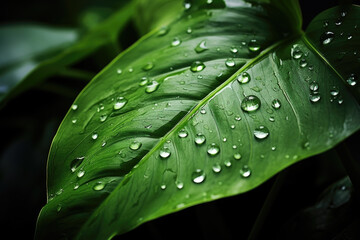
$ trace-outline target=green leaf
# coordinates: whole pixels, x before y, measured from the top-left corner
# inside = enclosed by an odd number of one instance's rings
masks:
[[[299,12],[297,1],[280,1],[273,3],[251,3],[228,0],[224,8],[189,9],[181,19],[156,32],[150,33],[119,56],[94,78],[78,97],[60,127],[51,147],[48,164],[48,203],[41,211],[37,227],[37,239],[58,238],[65,237],[79,239],[107,239],[130,230],[147,221],[194,205],[245,192],[256,187],[286,167],[308,157],[329,149],[359,129],[360,109],[337,65],[320,53],[319,38],[312,36],[311,31],[325,32],[322,21],[310,23],[310,35],[302,33],[297,23],[301,23],[297,14],[291,22],[281,11]],[[337,31],[345,29],[354,36],[351,40],[339,37],[332,42],[340,41],[354,51],[359,48],[359,33],[355,25],[359,23],[359,8],[353,5]],[[333,22],[339,15],[338,8],[333,8],[319,15]],[[325,52],[340,51],[329,46],[323,46]],[[349,70],[356,71],[356,64],[349,64]]]
[[[98,25],[84,36],[80,36],[76,30],[70,29],[58,29],[32,25],[18,25],[4,26],[0,28],[0,49],[2,53],[0,60],[0,105],[3,106],[7,100],[35,85],[49,77],[66,71],[66,67],[93,53],[95,50],[107,44],[114,44],[119,33],[131,16],[134,5],[131,3],[122,8],[101,24]]]

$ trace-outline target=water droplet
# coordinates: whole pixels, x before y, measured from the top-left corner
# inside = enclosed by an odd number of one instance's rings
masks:
[[[188,27],[186,31],[186,33],[191,34],[192,32],[192,28],[190,27]]]
[[[184,8],[187,10],[191,8],[191,3],[186,1],[184,3]]]
[[[307,62],[306,59],[301,59],[299,63],[300,67],[303,68],[307,66]]]
[[[159,155],[160,157],[164,159],[168,158],[169,156],[170,158],[171,153],[169,149],[170,148],[164,147],[160,150]]]
[[[267,138],[270,132],[268,128],[264,126],[260,126],[254,130],[254,134],[255,138],[259,139],[263,139]]]
[[[182,138],[186,138],[188,136],[188,132],[184,129],[181,129],[178,134],[179,137]]]
[[[241,105],[242,110],[246,111],[247,112],[251,112],[255,111],[259,109],[261,105],[261,102],[259,98],[253,95],[248,95],[250,96],[245,97],[242,102]]]
[[[270,116],[269,119],[270,122],[274,122],[275,120],[276,119],[272,116]]]
[[[342,22],[341,18],[338,18],[335,22],[336,27],[337,26],[339,26],[343,23]]]
[[[77,119],[73,119],[72,122],[74,125],[77,121]]]
[[[148,71],[152,69],[153,69],[154,65],[154,63],[153,62],[149,62],[144,66],[141,68],[145,71]]]
[[[241,159],[241,154],[239,153],[234,153],[234,159],[239,160]]]
[[[236,47],[232,46],[230,49],[230,52],[234,53],[234,54],[238,52],[238,49]]]
[[[71,162],[70,167],[71,172],[75,172],[78,167],[80,166],[84,159],[84,157],[78,157],[76,158]]]
[[[234,119],[237,121],[240,121],[242,118],[238,115],[236,116],[235,117]]]
[[[205,136],[201,133],[200,133],[196,134],[196,135],[194,140],[197,145],[199,145],[203,144],[206,140]]]
[[[246,72],[241,73],[237,78],[237,81],[242,84],[248,83],[251,79],[250,75]]]
[[[214,173],[218,173],[221,172],[222,169],[220,164],[219,163],[215,163],[212,167],[212,169]]]
[[[225,61],[225,65],[228,67],[234,67],[235,66],[235,62],[234,59],[230,58]]]
[[[92,135],[92,139],[95,140],[98,138],[98,134],[97,133],[93,133]]]
[[[313,91],[317,91],[319,89],[319,85],[315,82],[313,81],[309,86],[310,90]]]
[[[145,91],[147,93],[152,93],[156,91],[160,85],[157,81],[153,80],[155,81],[153,81],[149,84],[146,86]]]
[[[125,98],[121,97],[119,97],[115,103],[113,107],[114,110],[119,110],[125,106],[127,102],[127,100]]]
[[[206,42],[207,41],[203,40],[195,47],[194,51],[195,49],[196,53],[201,53],[209,49],[206,47]]]
[[[339,93],[339,89],[337,87],[333,86],[334,87],[330,90],[330,94],[333,96],[337,96]]]
[[[219,146],[215,143],[213,143],[209,145],[207,149],[207,153],[212,156],[213,156],[217,155],[220,151],[220,150]]]
[[[332,42],[334,38],[335,34],[334,33],[330,31],[328,31],[324,32],[320,37],[320,40],[323,45],[326,45]]]
[[[223,139],[223,142],[226,142],[227,140],[227,138],[225,136]]]
[[[196,169],[192,174],[192,180],[193,182],[198,184],[203,182],[205,179],[205,175],[204,171],[200,169]]]
[[[142,143],[138,141],[134,140],[129,146],[130,149],[133,150],[138,150],[142,145]]]
[[[118,68],[116,71],[118,75],[121,75],[122,73],[122,69]]]
[[[163,190],[165,190],[167,186],[164,184],[163,184],[159,187]]]
[[[201,109],[200,112],[202,114],[206,114],[206,110],[205,109]]]
[[[77,190],[79,187],[80,186],[79,183],[76,183],[73,188],[75,190]]]
[[[183,182],[177,180],[176,182],[175,180],[175,183],[176,187],[180,190],[181,188],[182,190],[184,186]]]
[[[77,174],[78,179],[79,178],[81,178],[85,175],[85,171],[84,170],[80,170]]]
[[[319,93],[318,92],[314,92],[310,94],[309,98],[311,102],[315,103],[319,101],[320,99],[321,98]]]
[[[179,46],[181,44],[181,40],[177,37],[176,37],[172,40],[171,45],[171,46],[176,47],[174,46]]]
[[[259,43],[258,44],[257,40],[253,39],[248,43],[248,48],[250,52],[254,52],[255,53],[259,51],[261,47]]]
[[[226,167],[231,167],[232,164],[230,160],[226,160],[225,159],[224,164]]]
[[[276,147],[274,146],[270,148],[272,149],[270,150],[275,151],[276,149]]]
[[[351,86],[355,86],[357,83],[357,75],[353,74],[350,74],[346,81],[347,81],[347,83]]]
[[[246,178],[250,176],[251,174],[251,169],[246,165],[244,165],[240,171],[240,175],[244,178]]]
[[[105,183],[101,182],[97,182],[93,187],[93,190],[98,191],[103,190],[105,187]]]
[[[200,61],[196,61],[192,63],[190,67],[190,70],[193,72],[199,72],[201,71],[206,67],[203,62]]]
[[[161,27],[158,33],[158,36],[162,36],[166,35],[169,31],[170,30],[169,27],[165,26]]]
[[[294,59],[299,59],[303,56],[303,52],[299,49],[295,47],[296,48],[292,48],[291,50],[291,54]]]
[[[128,70],[129,73],[132,73],[134,70],[131,66]]]
[[[271,104],[274,109],[279,109],[281,107],[281,103],[279,99],[275,99],[271,102],[273,103]]]
[[[71,106],[72,111],[73,110],[74,111],[78,109],[78,105],[74,104]]]

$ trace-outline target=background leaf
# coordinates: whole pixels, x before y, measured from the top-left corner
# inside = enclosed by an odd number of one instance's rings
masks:
[[[169,27],[146,37],[127,51],[100,73],[78,98],[65,119],[53,143],[49,161],[49,202],[40,215],[38,228],[48,232],[38,232],[38,238],[46,238],[46,234],[73,236],[77,234],[78,238],[96,237],[101,238],[124,232],[148,220],[200,203],[246,191],[257,186],[282,169],[306,157],[327,150],[358,129],[359,106],[337,74],[312,49],[305,38],[280,42],[283,36],[273,28],[280,19],[272,18],[269,25],[256,23],[268,17],[269,6],[242,4],[235,6],[230,1],[227,10],[222,9],[193,13],[191,19],[185,17]],[[245,113],[240,106],[250,94],[257,95],[261,102],[261,109],[253,113]],[[242,74],[245,70],[252,80],[242,85],[234,80]],[[198,136],[205,136],[206,141],[198,147],[194,142]],[[256,57],[259,47],[264,50],[272,42],[279,42]],[[320,95],[312,84],[313,78],[323,91]],[[230,23],[251,21],[241,26]],[[146,53],[141,59],[137,59],[138,53]],[[280,108],[273,102],[274,98],[279,100]],[[318,121],[318,116],[326,116],[324,121]],[[271,16],[280,15],[272,9]],[[189,24],[195,31],[187,32]],[[75,229],[85,222],[81,230]],[[290,33],[298,30],[289,28]],[[338,91],[334,95],[333,86]],[[242,45],[233,46],[234,42]]]

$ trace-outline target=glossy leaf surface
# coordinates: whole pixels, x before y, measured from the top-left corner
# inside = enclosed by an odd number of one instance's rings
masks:
[[[184,16],[167,27],[149,34],[123,53],[98,74],[77,98],[59,129],[51,148],[48,165],[48,185],[49,201],[40,214],[37,232],[37,239],[60,237],[83,239],[106,239],[130,230],[144,222],[193,205],[244,192],[254,188],[288,166],[302,159],[329,149],[359,128],[360,108],[336,65],[332,65],[332,59],[327,60],[325,55],[319,55],[319,38],[310,32],[326,32],[321,21],[314,21],[309,27],[310,35],[301,33],[294,22],[302,22],[297,19],[286,25],[277,4],[251,4],[240,1],[214,1],[214,7],[190,6]],[[339,28],[349,31],[353,36],[354,41],[340,38],[334,40],[348,44],[352,51],[358,49],[359,33],[354,22],[359,22],[359,9],[353,6],[347,18]],[[338,17],[339,9],[335,8],[322,13],[321,17],[331,20]],[[297,6],[294,2],[288,1],[280,9]],[[323,47],[322,52],[328,53],[339,49]],[[354,63],[349,71],[357,70]]]

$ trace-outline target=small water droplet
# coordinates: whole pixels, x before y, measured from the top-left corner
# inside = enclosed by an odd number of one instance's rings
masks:
[[[212,156],[213,156],[217,155],[220,151],[220,150],[219,146],[215,143],[213,143],[209,145],[207,149],[207,153]]]
[[[294,59],[300,59],[303,55],[303,53],[300,49],[296,48],[292,48],[291,50],[291,54]]]
[[[244,178],[248,178],[251,174],[251,169],[246,165],[244,165],[240,171],[240,175]]]
[[[237,78],[237,81],[242,84],[248,83],[251,79],[250,75],[246,72],[241,73]]]
[[[336,87],[334,85],[330,91],[330,94],[333,96],[337,96],[339,93],[339,89]]]
[[[281,103],[279,99],[275,99],[271,102],[273,103],[271,104],[274,109],[279,109],[281,107]]]
[[[75,190],[77,190],[79,187],[80,186],[79,183],[76,183],[73,188]]]
[[[225,61],[225,65],[228,67],[234,67],[236,63],[235,63],[234,59],[230,58]]]
[[[310,101],[314,103],[318,102],[321,98],[320,94],[318,92],[314,92],[312,93],[311,93],[309,97]]]
[[[230,160],[226,160],[225,159],[224,164],[226,167],[231,167],[232,164]]]
[[[118,75],[121,75],[122,73],[122,69],[118,68],[116,71]]]
[[[276,119],[272,116],[270,116],[269,119],[270,122],[274,122],[275,120]]]
[[[270,132],[268,128],[264,126],[260,126],[254,130],[254,134],[255,138],[259,139],[263,139],[267,138]]]
[[[142,68],[144,71],[148,71],[152,69],[153,69],[154,65],[154,63],[152,62],[148,62],[147,64],[142,67]]]
[[[251,112],[255,111],[259,109],[261,105],[261,102],[259,98],[253,95],[248,95],[250,96],[245,97],[242,102],[241,105],[242,110],[246,111],[247,112]]]
[[[270,150],[275,151],[276,149],[276,147],[274,146],[270,148],[272,149]]]
[[[186,31],[186,33],[191,34],[192,32],[192,28],[190,27],[188,27]]]
[[[212,169],[214,173],[218,173],[221,172],[222,169],[220,164],[219,163],[215,163],[212,167]]]
[[[101,115],[99,119],[100,119],[101,122],[103,122],[107,119],[107,115],[106,114],[102,114],[104,115]]]
[[[160,85],[157,81],[153,80],[155,81],[153,81],[149,84],[146,86],[145,91],[147,93],[152,93],[156,91]]]
[[[238,49],[234,46],[233,45],[230,49],[230,52],[234,53],[234,54],[238,52]]]
[[[199,184],[203,182],[204,182],[206,176],[205,175],[204,171],[200,169],[196,169],[192,174],[192,181],[195,183]]]
[[[78,109],[78,105],[74,104],[71,106],[72,111],[73,110],[74,111]]]
[[[138,141],[134,140],[129,146],[130,149],[133,150],[138,150],[142,145],[142,143]]]
[[[301,59],[299,63],[300,67],[303,68],[307,66],[307,62],[306,59]]]
[[[255,53],[259,51],[261,47],[259,43],[258,44],[257,40],[253,39],[248,43],[248,48],[250,52],[254,52]]]
[[[206,114],[206,110],[205,109],[201,109],[200,112],[202,114]]]
[[[353,74],[350,74],[346,81],[347,81],[347,83],[351,86],[355,86],[357,83],[357,75]]]
[[[186,1],[184,3],[184,8],[187,10],[191,8],[191,3]]]
[[[175,180],[175,183],[176,187],[180,190],[181,188],[182,190],[184,186],[183,182],[177,180],[176,182]]]
[[[234,119],[237,121],[240,121],[242,118],[238,115],[236,116],[235,117]]]
[[[98,134],[97,133],[93,133],[92,135],[92,139],[95,140],[98,138]]]
[[[342,24],[342,20],[343,19],[339,18],[335,21],[335,25],[338,26],[340,26]]]
[[[85,171],[84,170],[80,170],[79,172],[78,170],[77,176],[78,178],[82,178],[85,174]]]
[[[311,83],[310,83],[309,87],[311,91],[317,91],[319,89],[319,85],[314,81]]]
[[[164,184],[163,184],[159,187],[163,190],[165,190],[167,186]]]
[[[77,121],[77,119],[73,119],[72,122],[74,125]]]
[[[197,145],[199,145],[203,144],[206,140],[205,136],[201,133],[200,133],[196,134],[196,135],[194,140]]]
[[[181,44],[181,40],[177,37],[176,37],[172,40],[171,45],[171,46],[176,47],[174,46],[179,46]]]
[[[206,47],[206,42],[207,41],[203,40],[194,48],[196,49],[194,49],[196,53],[201,53],[209,49]]]
[[[105,187],[105,183],[101,182],[97,182],[93,187],[93,190],[98,191],[103,190]]]
[[[240,153],[236,153],[233,155],[234,159],[239,160],[240,160],[242,156],[241,155]]]
[[[164,159],[168,158],[169,156],[170,158],[171,153],[169,148],[165,147],[164,147],[160,150],[159,155],[160,157]]]
[[[204,63],[200,61],[196,61],[192,63],[190,67],[190,70],[193,72],[199,72],[201,71],[206,67]]]
[[[179,137],[182,138],[186,138],[188,136],[188,132],[184,129],[181,129],[178,134]]]
[[[332,42],[335,36],[335,34],[334,33],[330,31],[328,31],[324,32],[320,37],[320,40],[323,45],[327,45]]]
[[[127,101],[125,98],[121,97],[119,97],[115,103],[113,107],[114,110],[119,110],[121,109],[126,105]]]
[[[78,157],[73,160],[70,165],[70,168],[71,172],[75,172],[78,167],[80,166],[84,159],[83,155],[82,157]]]

